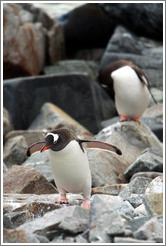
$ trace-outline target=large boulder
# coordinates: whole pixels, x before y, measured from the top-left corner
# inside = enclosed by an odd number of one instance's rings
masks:
[[[20,78],[8,80],[4,80],[4,105],[9,111],[15,129],[27,129],[34,119],[45,102],[50,102],[54,104],[59,107],[93,133],[95,133],[98,131],[100,122],[105,119],[110,118],[116,114],[115,106],[113,102],[102,88],[95,82],[88,77],[84,75],[80,74],[71,74],[67,75],[60,75],[40,76],[29,78]]]
[[[24,76],[34,75],[38,75],[42,71],[44,66],[46,62],[46,56],[47,54],[47,59],[51,64],[64,57],[63,40],[64,42],[63,36],[62,27],[58,21],[52,19],[43,12],[42,10],[36,9],[30,5],[9,3],[4,3],[3,7],[4,25],[3,31],[4,37],[3,61],[4,73],[4,78],[10,78]],[[49,40],[46,44],[46,37]]]

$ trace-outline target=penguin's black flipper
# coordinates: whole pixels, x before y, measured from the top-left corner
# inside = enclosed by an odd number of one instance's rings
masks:
[[[113,145],[106,143],[98,141],[82,140],[81,139],[81,143],[85,143],[85,147],[90,148],[102,149],[102,150],[114,152],[119,155],[122,155],[122,153],[120,149]]]
[[[39,142],[32,144],[27,150],[27,156],[29,157],[33,154],[40,151],[43,147],[45,143],[46,142]]]

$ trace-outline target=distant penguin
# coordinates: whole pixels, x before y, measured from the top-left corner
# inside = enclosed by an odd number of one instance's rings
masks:
[[[53,176],[59,193],[61,198],[56,202],[61,203],[67,203],[68,201],[66,196],[66,192],[78,194],[83,194],[84,200],[80,206],[86,209],[90,209],[91,182],[91,175],[87,153],[85,148],[96,148],[101,149],[107,151],[112,151],[121,156],[121,150],[114,146],[109,144],[98,141],[84,140],[79,139],[76,135],[68,129],[64,128],[60,128],[47,134],[45,138],[45,142],[39,142],[32,145],[28,148],[27,152],[27,156],[30,156],[34,153],[38,151],[42,152],[49,149],[49,157],[51,165],[52,171]]]
[[[131,62],[124,60],[119,60],[100,70],[99,74],[99,78],[100,84],[104,87],[108,87],[110,94],[115,100],[115,104],[118,114],[121,116],[120,121],[132,120],[136,121],[140,123],[141,122],[140,118],[145,110],[148,106],[150,102],[150,98],[152,97],[156,104],[156,102],[152,94],[151,94],[149,81],[147,77],[143,71],[137,66]]]

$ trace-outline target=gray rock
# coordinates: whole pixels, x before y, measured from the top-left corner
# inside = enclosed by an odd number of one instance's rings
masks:
[[[134,231],[134,237],[138,239],[149,240],[154,240],[156,242],[160,242],[161,244],[163,237],[163,228],[162,224],[158,221],[156,217],[153,217],[142,225],[135,233]]]
[[[26,158],[26,154],[28,146],[26,142],[24,137],[22,136],[17,136],[12,138],[5,143],[3,151],[4,155],[3,154],[3,159],[7,167],[9,168],[13,165],[20,165]]]
[[[97,64],[92,61],[78,60],[62,60],[64,61],[60,61],[55,64],[51,66],[46,66],[44,69],[45,74],[49,75],[50,74],[63,74],[61,75],[70,74],[83,74],[88,76],[93,80],[95,81],[98,75],[98,68]]]
[[[31,234],[31,233],[40,232],[40,235],[45,235],[45,232],[59,229],[60,230],[64,229],[68,231],[69,232],[76,233],[81,232],[86,230],[88,226],[89,215],[88,211],[84,209],[79,206],[68,206],[70,207],[66,207],[56,210],[55,210],[45,213],[43,217],[34,219],[33,221],[30,221],[22,225],[17,228],[19,230],[23,230]]]
[[[161,118],[144,117],[141,117],[141,121],[149,127],[152,131],[158,138],[161,141],[163,141],[163,119]],[[115,123],[120,120],[120,117],[118,116],[116,117],[114,117],[101,122],[100,124],[100,128],[102,129],[109,126],[110,125],[111,125]]]
[[[151,171],[162,172],[163,170],[163,160],[162,153],[154,149],[147,149],[143,154],[139,156],[133,164],[126,170],[124,174],[127,179],[130,179],[134,174],[138,172]]]
[[[119,194],[122,198],[130,202],[134,207],[138,207],[139,205],[143,203],[144,195],[146,189],[148,185],[152,180],[148,178],[142,177],[137,177],[129,183],[127,187],[122,190]]]
[[[88,243],[88,242],[83,236],[79,235],[75,237],[75,243]]]
[[[138,172],[134,174],[130,180],[131,182],[134,178],[139,177],[144,177],[148,178],[153,179],[159,176],[163,176],[163,173],[157,172],[152,172],[146,171],[148,172],[145,171],[143,172]]]
[[[111,236],[116,235],[123,235],[124,233],[124,226],[122,218],[117,214],[119,213],[115,212],[111,206],[109,206],[109,201],[104,199],[103,201],[102,197],[105,196],[105,198],[109,197],[110,196],[102,195],[94,195],[92,198],[92,203],[90,217],[90,224],[89,241],[92,243],[106,243],[111,242]]]
[[[156,149],[160,152],[162,152],[162,145],[155,135],[151,131],[144,123],[139,124],[135,122],[129,121],[128,122],[116,123],[105,128],[96,135],[93,139],[96,140],[105,142],[117,146],[122,151],[122,155],[120,157],[114,153],[105,152],[97,150],[88,150],[88,154],[92,175],[93,187],[96,187],[121,183],[126,183],[126,178],[124,177],[124,173],[129,166],[137,159],[146,148],[152,148]]]
[[[139,37],[133,34],[122,26],[118,26],[115,30],[114,33],[110,39],[108,43],[107,47],[100,64],[100,69],[105,67],[111,63],[117,60],[123,59],[124,60],[128,60],[132,62],[141,68],[146,73],[147,69],[149,71],[147,76],[149,77],[150,81],[152,87],[156,87],[162,89],[163,82],[162,73],[162,63],[163,65],[161,51],[160,49],[155,48],[161,46],[161,50],[162,48],[162,43],[156,42],[147,38]]]
[[[3,224],[4,228],[9,229],[13,229],[19,226],[25,222],[27,220],[26,215],[26,211],[21,211],[23,212],[16,212],[6,213],[3,217]]]
[[[54,75],[22,78],[7,80],[4,81],[4,105],[9,111],[15,129],[27,129],[32,122],[36,117],[36,116],[45,102],[49,102],[55,105],[60,108],[85,127],[90,131],[94,133],[98,132],[99,127],[99,123],[103,120],[115,116],[116,112],[115,107],[113,102],[103,89],[97,84],[99,83],[93,81],[88,77],[84,75],[68,74],[70,75]],[[77,102],[81,102],[81,109],[80,107],[80,103]],[[20,95],[20,89],[22,92]]]
[[[144,203],[145,206],[148,212],[149,216],[163,215],[163,177],[161,176],[154,178],[153,180],[148,186],[145,192]]]
[[[22,163],[22,166],[27,167],[31,167],[38,171],[39,172],[46,178],[48,182],[51,182],[53,179],[52,171],[51,170],[51,166],[49,162],[48,154],[47,152],[43,152],[41,156],[41,153],[36,153],[28,158],[27,158],[25,162]]]
[[[135,218],[127,222],[126,226],[127,225],[128,228],[129,226],[130,230],[135,231],[139,229],[143,224],[149,220],[149,217],[148,216],[145,216],[141,217]]]
[[[3,174],[7,172],[8,170],[8,169],[5,163],[3,163]]]
[[[158,103],[163,103],[163,91],[158,89],[158,88],[153,87],[152,89],[151,87],[151,92],[153,95],[155,99]],[[154,103],[153,99],[151,99],[150,103],[149,107],[150,106],[154,105]],[[146,73],[148,77],[148,73],[146,71]]]
[[[147,243],[154,243],[154,241],[152,240],[141,240],[135,239],[131,237],[114,237],[114,243],[123,243],[121,244],[126,243],[138,244]]]

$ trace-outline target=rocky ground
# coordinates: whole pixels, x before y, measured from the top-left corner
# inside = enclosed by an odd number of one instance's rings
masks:
[[[146,24],[144,30],[140,21],[140,28],[133,22],[132,28],[125,20],[127,12],[127,5],[119,5],[119,12],[114,11],[114,16],[110,16],[110,7],[116,9],[116,5],[112,6],[108,4],[92,4],[81,7],[63,16],[59,20],[54,20],[43,11],[29,4],[4,4],[4,81],[3,138],[4,142],[3,155],[3,222],[4,230],[3,243],[102,243],[163,243],[163,94],[163,63],[162,59],[163,47],[160,28],[161,24],[160,4],[151,5],[151,11],[154,15],[152,19],[148,19],[151,23],[151,31],[147,31]],[[82,195],[68,194],[69,204],[65,205],[55,203],[59,196],[54,183],[46,151],[27,158],[26,154],[28,146],[35,142],[42,141],[48,132],[59,127],[66,127],[70,129],[83,139],[94,139],[115,145],[122,150],[122,156],[97,150],[87,150],[92,176],[92,186],[91,207],[90,212],[80,207]],[[118,59],[130,60],[142,68],[150,79],[153,94],[157,102],[157,106],[151,101],[149,106],[141,118],[141,124],[131,121],[119,123],[114,102],[108,91],[102,88],[98,82],[98,73],[101,68]],[[97,47],[91,47],[94,41],[85,33],[90,46],[83,47],[79,42],[80,36],[76,38],[77,48],[73,42],[75,48],[69,56],[70,39],[68,40],[68,31],[74,38],[74,31],[69,24],[76,18],[77,14],[82,17],[85,10],[91,12],[102,14],[97,20],[90,19],[91,23],[100,30],[100,24],[112,21],[114,29],[104,31],[108,34],[103,37],[103,43]],[[136,4],[137,11],[147,11],[146,4],[141,8]],[[93,18],[90,14],[88,18]],[[146,17],[150,18],[147,13]]]

